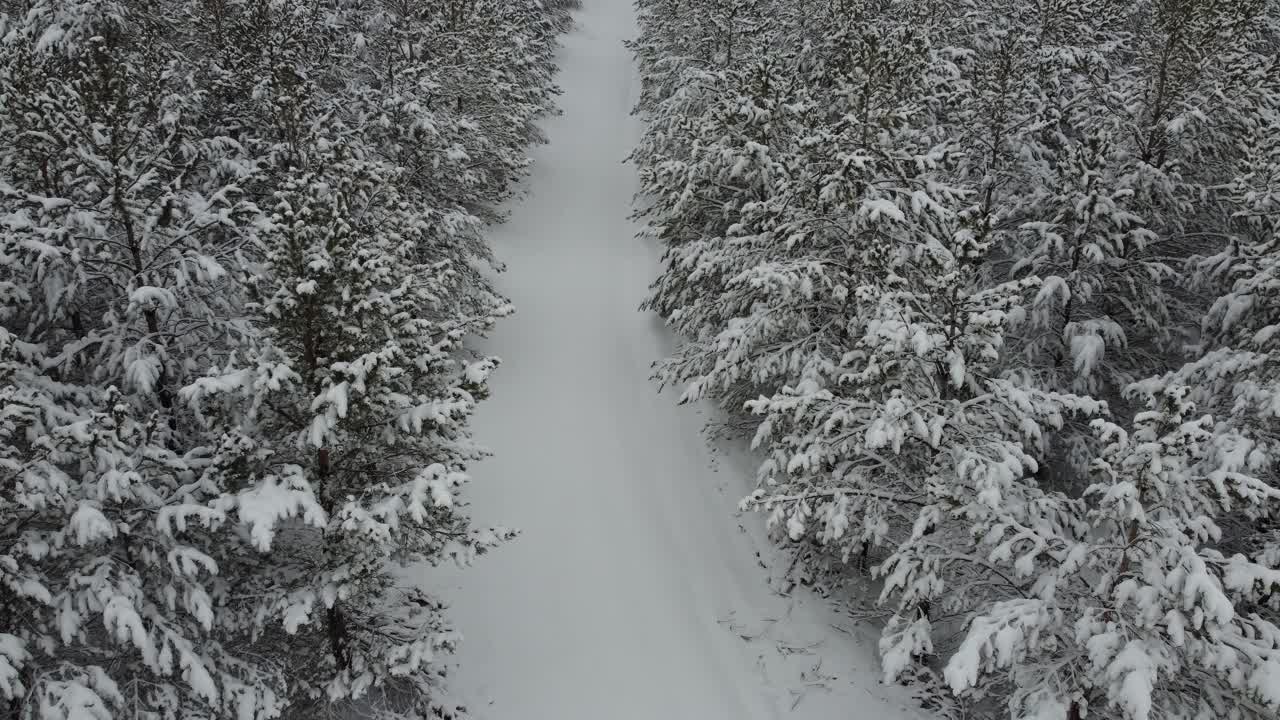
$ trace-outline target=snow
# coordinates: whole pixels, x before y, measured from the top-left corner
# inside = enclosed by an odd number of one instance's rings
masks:
[[[449,675],[450,692],[479,720],[727,720],[867,718],[890,720],[917,716],[904,690],[879,685],[873,628],[860,628],[802,587],[780,596],[770,582],[788,563],[764,538],[762,517],[736,513],[737,500],[750,492],[753,460],[730,453],[718,461],[701,434],[708,409],[678,404],[649,380],[652,361],[669,353],[671,341],[657,318],[635,310],[658,268],[658,248],[634,237],[637,227],[626,219],[637,184],[634,168],[621,162],[639,138],[640,121],[628,113],[639,87],[623,40],[635,32],[630,0],[588,0],[560,55],[563,115],[544,122],[551,144],[536,150],[528,196],[492,238],[508,271],[497,280],[517,308],[481,350],[503,358],[474,422],[475,437],[496,454],[473,468],[467,494],[477,524],[519,527],[521,536],[462,570],[423,568],[422,582],[445,597],[462,640]]]
[[[30,658],[30,654],[26,649],[25,644],[16,636],[5,633],[0,633],[0,697],[9,700],[22,696],[25,691],[19,668]]]
[[[111,537],[115,536],[115,528],[99,509],[82,500],[68,522],[69,526],[75,530],[76,542],[80,547]]]

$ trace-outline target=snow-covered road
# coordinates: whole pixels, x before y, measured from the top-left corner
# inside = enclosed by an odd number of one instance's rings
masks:
[[[679,407],[649,381],[650,363],[667,352],[669,340],[657,318],[636,311],[659,260],[655,247],[634,237],[636,227],[626,219],[636,184],[634,168],[621,162],[640,134],[639,121],[628,114],[638,82],[623,40],[635,32],[630,0],[587,0],[560,56],[563,115],[544,122],[551,144],[537,149],[529,194],[493,236],[497,251],[510,270],[498,280],[519,311],[501,324],[486,349],[505,360],[474,423],[475,436],[496,454],[476,467],[468,490],[477,523],[517,526],[523,535],[461,572],[428,571],[425,579],[445,596],[464,639],[449,685],[480,720],[749,720],[769,718],[890,718],[904,716],[904,702],[878,686],[871,644],[829,627],[841,619],[812,597],[783,598],[772,590],[757,551],[767,554],[755,516],[735,518],[735,503],[749,485],[749,472],[715,468],[701,433],[705,418],[694,409]]]

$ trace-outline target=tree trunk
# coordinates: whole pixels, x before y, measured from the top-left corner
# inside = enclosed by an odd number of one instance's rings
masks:
[[[327,630],[331,652],[337,665],[340,670],[350,668],[350,660],[348,644],[348,633],[345,623],[345,617],[342,611],[339,601],[335,600],[334,605],[327,610]]]

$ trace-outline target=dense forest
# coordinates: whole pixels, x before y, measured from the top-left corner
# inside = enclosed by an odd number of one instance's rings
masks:
[[[534,122],[552,108],[555,38],[569,26],[568,2],[553,0],[384,0],[0,0],[0,718],[100,720],[108,718],[455,717],[437,698],[441,657],[456,642],[438,600],[402,579],[402,567],[469,561],[512,533],[472,526],[457,499],[468,463],[483,454],[466,427],[496,363],[467,346],[511,308],[489,283],[491,256],[481,231],[527,166],[525,146],[540,139]]]
[[[760,513],[797,583],[875,625],[883,682],[906,684],[936,717],[1026,720],[1272,720],[1280,715],[1280,5],[1274,0],[635,0],[639,36],[616,52],[635,54],[644,133],[632,154],[643,239],[607,237],[619,158],[592,155],[621,136],[604,101],[554,178],[571,188],[533,218],[610,258],[643,258],[643,241],[661,245],[665,258],[641,310],[658,314],[678,340],[655,374],[686,403],[718,403],[717,431],[751,444],[759,474],[741,509]],[[430,580],[441,564],[466,566],[517,532],[471,522],[465,493],[469,468],[488,453],[468,427],[499,363],[478,341],[514,309],[498,288],[487,233],[527,172],[540,121],[556,110],[555,57],[575,0],[0,0],[0,719],[22,720],[350,718],[463,720],[473,714],[445,693],[447,660],[460,638]],[[630,363],[645,337],[616,321],[630,306],[573,334],[532,327],[523,335],[593,359],[593,368],[546,353],[581,382],[547,379],[566,408],[520,407],[531,426],[522,457],[545,455],[560,413],[593,407],[591,465],[515,478],[527,487],[605,488],[606,502],[537,506],[573,543],[589,544],[648,587],[700,582],[674,552],[738,566],[724,534],[679,535],[681,496],[644,504],[702,469],[685,447],[671,464],[648,464],[634,435],[668,421],[647,407],[616,407],[645,421],[621,425],[596,416],[602,385],[644,378]],[[680,655],[696,693],[602,673],[594,702],[620,687],[669,696],[671,719],[690,716],[678,699],[741,692],[724,703],[776,718],[752,690],[769,683],[722,646],[757,638],[717,630],[720,596],[708,585],[647,594],[655,608],[635,606],[614,574],[592,622],[672,623],[688,645],[634,648],[589,636],[568,603],[518,621],[566,633],[522,691],[571,651],[631,675]],[[541,545],[519,575],[566,595],[605,581]],[[581,91],[632,89],[597,45],[581,44],[573,61],[601,65]],[[557,313],[606,300],[578,275],[546,305]],[[673,475],[677,484],[619,488],[614,461]],[[745,624],[755,597],[739,592],[726,610]],[[560,698],[593,678],[572,677],[541,697]],[[598,16],[632,27],[625,0]],[[577,521],[588,513],[614,535],[593,537]],[[618,46],[608,24],[581,31]]]
[[[681,387],[684,401],[716,400],[760,453],[759,486],[742,504],[765,513],[778,539],[794,551],[801,580],[831,592],[867,572],[877,580],[884,617],[880,646],[885,680],[915,682],[940,712],[957,718],[987,713],[1022,720],[1273,719],[1280,704],[1280,239],[1280,9],[1267,0],[641,0],[641,36],[632,45],[641,67],[647,133],[632,157],[642,173],[647,231],[665,245],[666,264],[646,303],[686,340],[657,370],[660,381]]]

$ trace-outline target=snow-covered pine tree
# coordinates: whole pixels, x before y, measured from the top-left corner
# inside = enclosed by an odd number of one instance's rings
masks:
[[[720,332],[733,332],[735,316],[745,320],[758,287],[738,275],[770,261],[779,247],[771,230],[780,208],[769,200],[782,194],[780,188],[791,180],[785,165],[794,149],[796,126],[800,124],[792,106],[777,94],[774,71],[763,64],[750,73],[726,75],[723,81],[731,88],[707,107],[704,116],[693,122],[680,122],[672,128],[685,136],[663,149],[692,149],[687,158],[676,154],[668,160],[655,156],[656,166],[641,171],[642,180],[654,199],[647,212],[658,224],[657,237],[667,245],[668,271],[657,281],[647,306],[660,312],[682,335],[699,340],[686,346],[661,369],[665,381],[692,384],[686,392],[688,400],[739,390],[742,386],[769,380],[751,370],[750,352],[726,354],[732,367],[722,367],[720,377],[702,379],[717,359]],[[739,328],[735,336],[747,344],[772,332],[767,328]],[[769,322],[770,329],[785,325]]]
[[[370,14],[356,4],[351,53],[358,69],[346,91],[348,123],[376,141],[384,155],[409,170],[406,189],[425,194],[436,207],[458,207],[471,214],[492,215],[491,205],[506,197],[510,183],[522,175],[526,166],[525,146],[543,139],[534,121],[550,110],[556,90],[550,79],[557,32],[565,26],[567,16],[563,7],[549,8],[538,2],[491,2],[486,0],[421,7],[413,3],[391,3]]]
[[[0,579],[0,703],[23,717],[313,717],[327,691],[336,713],[385,680],[360,706],[397,717],[447,714],[430,692],[439,672],[431,656],[452,643],[436,602],[396,579],[397,563],[468,559],[508,533],[472,530],[452,503],[465,461],[476,456],[463,425],[495,362],[469,355],[462,343],[508,309],[472,264],[487,257],[474,212],[502,198],[537,114],[549,108],[551,55],[569,3],[464,3],[476,29],[448,37],[441,57],[412,57],[395,85],[377,87],[357,59],[378,14],[363,3],[226,2],[145,4],[124,0],[41,0],[0,5],[0,133],[14,141],[0,149]],[[451,82],[448,112],[428,113],[433,89]],[[330,648],[329,664],[312,662],[320,648]]]
[[[276,659],[290,680],[291,715],[315,718],[363,703],[385,717],[418,717],[452,713],[435,698],[441,668],[432,661],[455,642],[441,616],[441,604],[398,575],[397,568],[449,560],[464,562],[510,535],[506,530],[470,529],[456,497],[466,463],[482,454],[469,440],[464,426],[497,360],[466,357],[462,341],[488,328],[506,306],[494,305],[477,315],[467,274],[453,268],[448,228],[400,196],[396,168],[361,156],[360,147],[318,136],[308,140],[309,154],[275,194],[273,210],[260,227],[262,265],[254,278],[256,300],[249,310],[266,331],[259,345],[183,393],[208,418],[234,416],[242,433],[224,442],[215,464],[221,486],[242,488],[222,508],[250,527],[244,543],[224,563],[245,569],[241,588],[228,609],[252,646]]]
[[[946,678],[957,693],[975,693],[995,685],[1008,688],[1011,718],[1115,718],[1119,720],[1222,717],[1236,719],[1273,717],[1280,705],[1277,677],[1280,627],[1242,605],[1280,581],[1280,573],[1241,554],[1227,556],[1215,547],[1223,537],[1215,519],[1230,511],[1272,516],[1280,499],[1280,491],[1253,476],[1247,452],[1235,455],[1233,464],[1207,463],[1218,440],[1211,416],[1197,416],[1186,386],[1168,385],[1148,399],[1150,409],[1135,416],[1132,434],[1104,420],[1094,422],[1103,450],[1092,466],[1095,481],[1081,501],[1047,497],[1045,507],[1054,510],[1023,521],[1006,516],[984,527],[989,559],[1023,586],[1021,595],[996,602],[971,617],[960,649],[947,661]]]
[[[941,181],[952,172],[944,152],[914,154],[904,149],[895,162],[864,163],[876,180],[847,173],[844,181],[884,196],[862,198],[863,211],[846,214],[853,236],[868,242],[847,261],[855,283],[840,314],[833,318],[847,338],[828,366],[807,365],[797,383],[747,405],[763,418],[753,444],[766,449],[760,488],[745,504],[768,512],[771,523],[794,541],[809,539],[844,561],[878,546],[889,556],[875,571],[884,578],[882,600],[896,607],[881,644],[887,677],[895,680],[918,669],[917,662],[944,649],[932,624],[939,618],[958,618],[1016,590],[986,561],[977,529],[994,517],[1034,515],[1046,511],[1034,477],[1046,452],[1046,436],[1073,414],[1096,414],[1102,405],[1091,399],[1045,391],[1000,368],[1005,334],[1014,312],[1036,285],[1027,279],[984,288],[981,269],[990,243],[980,241],[967,212],[971,198]]]
[[[53,0],[5,6],[0,21],[0,134],[9,139],[0,150],[0,439],[0,584],[4,607],[0,622],[7,661],[4,700],[18,718],[211,717],[241,712],[269,717],[278,711],[281,677],[230,652],[219,632],[217,598],[228,581],[210,554],[226,530],[213,503],[222,489],[203,480],[210,436],[177,401],[179,387],[251,332],[236,316],[244,234],[238,230],[255,212],[235,185],[248,164],[236,142],[204,131],[204,96],[192,79],[165,7],[96,0]]]
[[[641,4],[642,37],[634,44],[646,85],[641,107],[653,121],[636,155],[650,199],[650,230],[668,245],[668,262],[648,304],[668,317],[687,342],[660,369],[664,380],[687,383],[687,397],[714,397],[733,410],[746,395],[764,419],[755,440],[766,457],[762,487],[746,504],[764,509],[808,559],[848,558],[872,542],[887,547],[885,596],[897,609],[882,643],[891,677],[905,674],[924,654],[954,655],[941,630],[966,635],[947,678],[965,698],[1006,695],[1013,717],[1254,717],[1273,711],[1269,688],[1277,606],[1274,533],[1275,317],[1259,311],[1276,293],[1268,131],[1275,100],[1273,8],[1261,3],[1191,2],[829,3],[798,16],[789,3],[759,3],[769,47],[794,51],[746,56],[732,68],[715,67],[681,38],[728,34],[683,4],[652,0]],[[1223,296],[1207,313],[1200,358],[1172,375],[1124,387],[1177,361],[1177,341],[1215,294]],[[1230,250],[1200,262],[1221,293],[1204,293],[1185,282],[1184,261],[1231,237]],[[1132,546],[1118,492],[1145,483],[1142,525]],[[1128,435],[1113,425],[1086,423],[1106,410],[1151,402]],[[1122,653],[1106,644],[1122,632],[1142,646]],[[1195,419],[1182,385],[1215,420]],[[877,97],[870,90],[895,71],[893,91]],[[895,53],[915,43],[926,48],[909,62]],[[861,41],[841,21],[870,31],[877,43]],[[1170,632],[1167,618],[1184,617],[1185,633]],[[1065,464],[1061,441],[1079,440]],[[1082,497],[1088,467],[1099,473]],[[1019,615],[1040,601],[1041,616]],[[1163,485],[1137,479],[1152,471]]]
[[[275,717],[282,709],[285,679],[257,661],[240,656],[221,639],[218,599],[227,582],[209,551],[208,537],[221,525],[222,514],[211,507],[201,481],[205,458],[198,451],[181,456],[156,443],[156,416],[136,418],[122,394],[59,382],[47,374],[39,348],[0,329],[0,468],[4,553],[0,555],[0,604],[5,614],[0,630],[0,703],[15,718],[35,717],[77,720],[128,715],[143,717]]]
[[[1125,385],[1169,362],[1186,319],[1194,317],[1200,302],[1179,286],[1181,262],[1226,228],[1231,206],[1221,189],[1235,177],[1241,133],[1257,128],[1273,105],[1277,87],[1262,45],[1271,30],[1263,2],[1166,2],[1162,0],[1091,15],[1116,18],[1119,26],[1087,36],[1089,44],[1055,54],[1071,62],[1056,85],[1064,89],[1065,106],[1054,112],[1040,156],[1026,167],[1020,242],[1009,249],[1015,272],[1041,276],[1047,285],[1029,311],[1022,352],[1050,387],[1093,393],[1115,403]]]
[[[792,541],[814,540],[824,556],[846,560],[874,545],[888,548],[886,594],[900,609],[884,645],[894,678],[933,646],[929,606],[948,588],[944,613],[968,610],[1001,593],[973,546],[971,524],[1037,493],[1032,480],[1045,429],[1060,425],[1068,411],[1097,411],[1098,403],[1025,387],[999,370],[1004,333],[1011,312],[1035,283],[1021,280],[985,289],[979,272],[991,242],[977,226],[969,194],[946,183],[958,173],[955,154],[937,139],[933,113],[946,109],[957,88],[948,84],[950,59],[918,27],[868,26],[856,18],[788,64],[740,73],[743,89],[708,107],[703,118],[670,125],[699,135],[669,147],[691,149],[687,157],[660,158],[643,176],[655,194],[651,213],[668,248],[668,265],[650,301],[687,340],[660,370],[664,380],[686,384],[685,398],[713,397],[733,408],[751,394],[747,407],[758,415],[755,444],[765,453],[760,489],[746,504],[769,511],[772,524]]]
[[[1101,130],[1084,138],[1061,136],[1050,163],[1021,201],[1027,209],[1013,241],[1012,272],[1041,278],[1042,286],[1023,312],[1013,358],[1025,364],[1042,387],[1088,394],[1116,404],[1120,391],[1144,369],[1152,367],[1156,356],[1167,353],[1174,329],[1173,303],[1165,288],[1177,278],[1176,268],[1155,253],[1156,234],[1147,226],[1131,187],[1126,187],[1117,169],[1125,162],[1112,137]],[[1096,445],[1086,426],[1074,422],[1058,436],[1060,462],[1044,474],[1060,486],[1081,489],[1083,476]]]
[[[957,66],[967,90],[949,121],[952,133],[971,158],[966,174],[979,189],[978,213],[986,217],[997,244],[990,263],[991,283],[1008,277],[1040,276],[1046,283],[1013,331],[1011,361],[1025,363],[1049,389],[1091,393],[1122,406],[1121,388],[1151,369],[1161,368],[1175,353],[1180,331],[1201,304],[1180,283],[1181,260],[1222,229],[1229,208],[1219,188],[1233,176],[1234,138],[1263,119],[1274,89],[1261,48],[1269,31],[1259,5],[1247,3],[1116,3],[1110,0],[1084,2],[996,3],[970,8],[946,30],[949,41],[964,49]],[[1084,425],[1075,422],[1056,434],[1056,460],[1044,476],[1065,487],[1084,488],[1092,435]],[[1161,152],[1145,153],[1139,145],[1165,137],[1165,131],[1142,124],[1167,123],[1174,129]]]
[[[174,396],[205,355],[248,332],[234,315],[244,236],[234,230],[257,212],[236,185],[253,167],[234,140],[207,135],[201,125],[203,95],[186,74],[181,53],[167,41],[164,19],[122,4],[88,1],[39,3],[7,32],[5,46],[5,133],[16,139],[2,158],[8,228],[28,283],[41,288],[24,331],[46,347],[51,367],[63,376],[104,386],[116,385],[146,413],[157,407],[164,413],[157,430],[180,430]]]
[[[686,3],[670,1],[636,3],[641,33],[627,44],[634,54],[640,71],[641,87],[637,111],[646,113],[649,121],[644,138],[634,158],[642,171],[656,163],[648,157],[668,134],[681,135],[680,128],[667,128],[667,122],[678,123],[705,110],[705,104],[731,89],[723,81],[730,75],[740,72],[768,59],[782,60],[802,45],[789,19],[814,11],[826,3],[802,0],[780,6],[768,0],[719,0],[709,3]]]
[[[653,201],[647,210],[659,239],[668,246],[665,270],[646,305],[658,311],[688,341],[659,370],[664,382],[686,385],[685,400],[714,397],[735,411],[747,399],[793,384],[813,367],[835,367],[843,351],[843,314],[858,271],[859,253],[888,252],[849,215],[879,215],[877,203],[894,203],[893,184],[906,152],[893,147],[919,104],[930,66],[927,46],[908,36],[859,29],[856,20],[819,47],[797,57],[763,62],[748,70],[722,76],[727,90],[695,120],[673,121],[666,135],[643,147],[641,177]],[[866,77],[858,64],[843,58],[878,56],[878,75]],[[789,79],[801,62],[811,75],[805,85]],[[674,111],[687,106],[682,98],[672,98]]]
[[[1276,452],[1280,445],[1280,430],[1275,425],[1280,409],[1280,317],[1275,312],[1280,295],[1280,162],[1280,149],[1274,124],[1259,123],[1238,140],[1243,150],[1234,181],[1220,191],[1234,211],[1231,223],[1213,235],[1224,240],[1214,251],[1191,258],[1194,291],[1214,297],[1199,325],[1200,336],[1191,361],[1167,375],[1143,381],[1137,389],[1149,395],[1164,384],[1175,383],[1192,387],[1195,404],[1211,411],[1222,425],[1218,432],[1241,435],[1256,444],[1260,466],[1254,469],[1275,485],[1280,480]],[[1267,74],[1261,66],[1253,72]]]
[[[997,3],[968,8],[959,22],[952,22],[945,34],[963,50],[958,52],[961,89],[949,131],[967,152],[962,174],[978,193],[972,213],[982,235],[996,243],[990,269],[992,283],[1013,277],[1043,277],[1047,281],[1031,310],[1022,343],[1032,369],[1051,375],[1040,380],[1053,388],[1089,392],[1099,384],[1090,378],[1100,342],[1124,340],[1114,322],[1097,322],[1078,329],[1072,306],[1088,302],[1103,281],[1076,278],[1081,262],[1103,264],[1104,256],[1094,248],[1082,248],[1095,233],[1090,222],[1103,226],[1095,231],[1106,239],[1113,224],[1120,248],[1105,257],[1123,256],[1126,240],[1135,245],[1138,219],[1122,205],[1129,192],[1111,189],[1111,176],[1104,177],[1112,144],[1107,137],[1088,133],[1099,103],[1085,78],[1096,80],[1108,74],[1106,51],[1115,41],[1125,14],[1110,0],[1079,3]],[[1110,192],[1103,204],[1095,195]],[[1072,266],[1069,273],[1058,266],[1065,262]]]
[[[1150,394],[1172,384],[1187,385],[1195,402],[1214,413],[1213,442],[1206,447],[1205,472],[1238,467],[1272,487],[1280,487],[1280,433],[1276,421],[1280,414],[1280,342],[1280,320],[1272,309],[1280,298],[1280,251],[1277,244],[1276,193],[1280,183],[1274,132],[1260,127],[1232,193],[1239,208],[1230,243],[1218,253],[1197,260],[1198,289],[1205,291],[1218,288],[1221,293],[1204,317],[1196,356],[1189,362],[1165,376],[1142,381],[1134,390]],[[1239,504],[1215,519],[1224,531],[1216,545],[1226,554],[1239,553],[1263,569],[1280,567],[1280,533],[1274,508]],[[1236,582],[1231,598],[1240,613],[1252,612],[1280,625],[1280,607],[1275,574],[1256,569],[1235,574]]]

